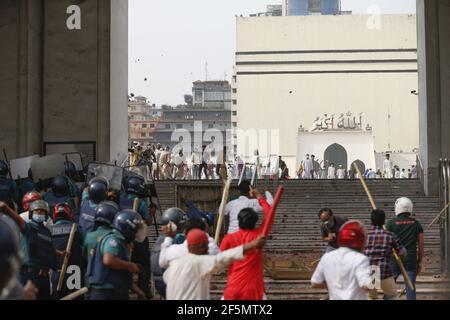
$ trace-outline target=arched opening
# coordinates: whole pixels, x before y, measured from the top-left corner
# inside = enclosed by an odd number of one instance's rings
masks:
[[[363,173],[364,173],[366,169],[365,165],[362,161],[358,159],[359,160],[355,160],[351,165],[351,168],[354,168],[354,164],[356,163],[358,167],[362,174]]]
[[[343,168],[347,170],[347,152],[344,147],[339,144],[336,143],[331,145],[325,150],[324,155],[324,160],[328,167],[331,163],[334,163],[335,167],[338,168],[340,164],[341,166],[342,164]]]

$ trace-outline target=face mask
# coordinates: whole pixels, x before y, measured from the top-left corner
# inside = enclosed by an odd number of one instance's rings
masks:
[[[39,224],[40,223],[42,223],[46,221],[47,220],[45,215],[41,215],[33,214],[32,219],[34,221]]]

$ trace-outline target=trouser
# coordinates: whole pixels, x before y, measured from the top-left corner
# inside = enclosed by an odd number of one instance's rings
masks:
[[[384,294],[384,300],[397,300],[397,295],[396,284],[393,276],[385,279],[381,280],[381,288]],[[368,294],[368,298],[371,300],[377,300],[378,294],[377,289],[375,288],[371,290],[370,290]]]
[[[205,175],[205,178],[208,179],[207,165],[204,161],[199,167],[199,179],[201,179],[202,173],[202,169]]]
[[[161,298],[166,299],[166,286],[165,282],[161,279],[155,279],[154,282],[155,288],[161,297]]]
[[[38,290],[36,297],[37,300],[50,300],[52,299],[50,287],[50,283],[49,270],[47,269],[43,269],[27,267],[23,267],[19,275],[19,281],[24,287],[28,281],[31,281]]]
[[[69,274],[66,272],[65,278],[63,279],[63,283],[62,288],[60,294],[56,293],[61,270],[57,272],[53,272],[50,277],[53,290],[53,297],[56,299],[67,296],[68,295],[75,292],[84,286],[84,279],[82,275],[84,274],[83,270],[80,267],[81,273],[80,286],[81,287],[68,290],[67,282]],[[82,296],[79,298],[75,300],[82,300]]]
[[[142,266],[142,267],[138,276],[137,286],[144,292],[147,299],[151,299],[152,297],[151,291],[150,288],[150,278],[151,274],[150,270],[150,266]]]
[[[198,176],[199,178],[199,166],[198,164],[194,164],[193,166],[192,164],[192,176],[195,180]]]
[[[216,167],[216,176],[220,178],[218,179],[222,179],[221,172],[220,173],[221,169],[221,164],[217,164]]]
[[[405,266],[406,271],[413,285],[414,289],[413,291],[407,284],[405,280],[406,294],[407,300],[416,300],[416,292],[415,288],[416,286],[417,268],[413,268],[409,267],[408,268]],[[394,275],[394,279],[397,280],[397,279],[401,273],[401,272],[397,264],[395,262],[391,264],[391,267]]]
[[[128,292],[117,292],[116,293],[114,289],[100,289],[92,288],[89,293],[89,294],[86,298],[86,299],[91,300],[129,300],[129,296]]]

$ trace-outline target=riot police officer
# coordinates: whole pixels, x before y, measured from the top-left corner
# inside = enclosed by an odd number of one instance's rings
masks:
[[[106,199],[109,186],[108,182],[105,178],[101,177],[96,177],[90,180],[87,190],[86,188],[83,194],[82,201],[80,211],[79,225],[82,235],[83,240],[88,233],[94,231],[95,221],[95,217],[96,209],[97,205]]]
[[[137,263],[142,267],[138,276],[138,286],[146,295],[147,299],[151,299],[151,293],[149,285],[150,283],[150,262],[149,241],[147,237],[145,237],[144,241],[140,242],[135,241],[131,261]],[[138,175],[132,175],[127,178],[125,182],[125,189],[126,193],[120,196],[120,210],[128,209],[132,209],[135,199],[139,198],[139,196],[143,196],[144,190],[144,183],[145,181],[143,177]],[[149,211],[147,203],[143,199],[139,199],[138,212],[148,226],[151,222]]]
[[[62,203],[66,203],[70,205],[73,212],[75,209],[75,202],[73,197],[69,193],[69,183],[67,178],[63,176],[55,176],[52,181],[51,191],[46,192],[42,195],[42,199],[47,202],[50,208],[54,208],[57,204]],[[53,220],[53,212],[49,212],[50,216]]]
[[[135,240],[141,240],[145,238],[144,223],[139,214],[131,210],[123,210],[118,213],[115,218],[113,224],[113,231],[104,235],[97,244],[93,255],[88,265],[87,276],[90,288],[89,300],[129,300],[129,290],[133,288],[132,273],[138,273],[140,269],[138,265],[130,261],[130,244]]]
[[[0,159],[0,201],[5,202],[10,208],[14,208],[15,204],[19,204],[19,194],[17,185],[15,181],[11,179],[7,178],[8,172],[9,172],[9,168],[6,162]]]
[[[119,211],[118,205],[114,202],[105,200],[101,202],[96,208],[95,218],[94,225],[95,230],[91,232],[86,235],[83,247],[83,255],[88,262],[93,256],[95,247],[100,239],[105,235],[113,230],[112,227],[113,222],[116,215]]]
[[[26,284],[29,280],[35,285],[38,290],[37,299],[47,300],[51,298],[49,273],[50,269],[56,270],[56,256],[62,256],[66,253],[55,249],[52,240],[52,236],[49,230],[44,226],[44,222],[48,219],[49,209],[48,204],[42,200],[38,200],[31,203],[30,208],[31,222],[25,222],[17,213],[0,201],[0,208],[15,221],[21,231],[21,235],[22,249],[25,255],[24,262],[21,269],[19,279],[22,285]]]
[[[75,228],[75,232],[72,245],[71,250],[68,254],[69,255],[68,266],[71,266],[72,271],[66,270],[66,275],[64,276],[62,290],[61,292],[53,292],[61,296],[65,296],[79,289],[82,285],[83,279],[83,274],[82,247],[81,239],[79,231]],[[66,250],[73,224],[74,226],[73,218],[74,216],[71,208],[68,204],[64,203],[62,204],[57,204],[54,208],[54,224],[50,228],[53,243],[56,250],[62,251]],[[53,289],[56,290],[57,288],[64,259],[64,257],[57,257],[57,269],[58,271],[52,274],[52,279]],[[73,279],[74,283],[78,285],[78,288],[75,284],[71,290],[66,283],[67,278],[73,273],[73,277],[80,277]]]
[[[162,269],[159,264],[159,257],[161,248],[161,244],[164,242],[165,235],[161,234],[156,241],[151,250],[151,272],[153,276],[155,287],[161,297],[165,299],[166,293],[166,285],[162,277],[165,270]],[[180,244],[184,242],[185,238],[183,234],[183,230],[186,219],[186,215],[184,211],[178,208],[168,208],[163,214],[160,220],[160,225],[166,225],[170,223],[174,223],[177,229],[176,231],[176,235],[174,239],[174,244]]]

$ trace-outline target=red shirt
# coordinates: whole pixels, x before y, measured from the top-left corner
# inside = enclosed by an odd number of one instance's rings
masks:
[[[224,300],[262,300],[264,295],[263,253],[263,250],[252,250],[246,254],[244,259],[231,264],[228,272],[227,285],[224,292]],[[270,206],[265,199],[261,197],[259,203],[264,211],[264,220],[259,228],[252,230],[246,230],[240,229],[236,232],[225,236],[220,246],[220,251],[224,251],[245,244],[254,240],[263,234],[264,226],[269,223],[270,219],[268,215],[270,210]]]

